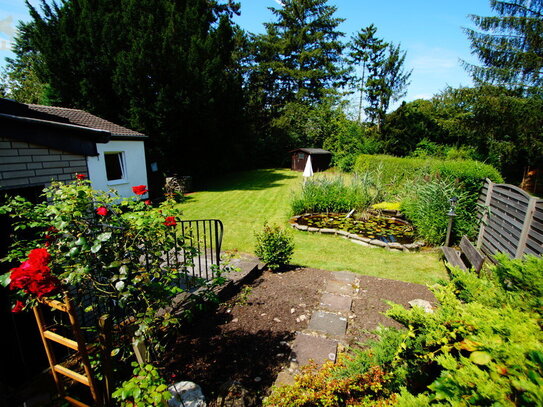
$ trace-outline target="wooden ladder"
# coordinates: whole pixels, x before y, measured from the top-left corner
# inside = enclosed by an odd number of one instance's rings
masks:
[[[67,338],[47,329],[42,312],[39,305],[34,308],[34,313],[40,334],[45,350],[50,367],[51,372],[60,396],[72,405],[79,407],[90,407],[90,406],[74,398],[67,395],[65,387],[59,375],[65,376],[88,387],[89,387],[94,406],[101,406],[102,403],[96,383],[92,373],[88,355],[87,347],[78,322],[74,306],[68,295],[65,295],[64,302],[53,300],[42,299],[40,302],[56,310],[67,313],[69,318],[72,330],[75,340]],[[57,363],[50,341],[61,345],[76,351],[83,366],[85,374],[81,374],[65,367]]]

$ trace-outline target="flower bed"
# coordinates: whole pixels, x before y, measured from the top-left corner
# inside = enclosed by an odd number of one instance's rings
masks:
[[[412,226],[409,223],[395,217],[387,217],[372,215],[367,219],[360,221],[349,218],[344,214],[305,214],[292,217],[290,223],[293,228],[304,231],[327,234],[334,234],[342,236],[363,245],[382,247],[392,250],[407,251],[412,251],[417,250],[424,246],[424,242],[415,240]]]

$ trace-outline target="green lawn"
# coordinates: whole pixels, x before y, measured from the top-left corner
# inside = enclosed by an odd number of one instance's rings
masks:
[[[260,230],[265,221],[286,225],[290,215],[290,198],[302,181],[301,174],[283,169],[266,169],[230,174],[216,180],[204,190],[190,194],[187,201],[181,204],[186,219],[218,218],[224,223],[225,231],[223,243],[223,249],[250,253],[254,252],[254,232]],[[445,269],[435,252],[405,253],[388,251],[381,248],[373,248],[363,247],[337,236],[318,235],[293,230],[296,248],[293,263],[299,265],[329,270],[348,270],[363,274],[418,283],[433,283],[438,279],[446,277]]]

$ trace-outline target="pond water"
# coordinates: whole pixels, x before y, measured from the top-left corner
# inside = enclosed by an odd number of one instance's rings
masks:
[[[345,218],[346,214],[312,214],[299,217],[296,222],[300,225],[306,225],[310,227],[323,228],[327,228],[347,231],[367,238],[380,240],[387,243],[391,243],[396,242],[402,244],[406,244],[413,243],[415,239],[413,227],[409,224],[403,221],[397,219],[378,216],[371,216],[366,220],[356,220],[352,218]]]

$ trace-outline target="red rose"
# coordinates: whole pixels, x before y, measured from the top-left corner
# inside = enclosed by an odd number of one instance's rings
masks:
[[[108,209],[106,207],[102,206],[96,209],[96,213],[101,216],[106,216],[108,213]]]
[[[176,220],[174,216],[169,216],[167,217],[166,217],[164,222],[163,223],[164,225],[169,226],[176,226]]]
[[[18,267],[11,270],[10,279],[10,289],[21,289],[28,293],[36,295],[40,297],[53,294],[59,290],[60,282],[57,277],[51,275],[50,269],[47,265],[52,258],[46,249],[40,248],[34,249],[29,253],[28,260],[24,262]]]
[[[145,200],[144,203],[147,205],[151,205],[151,200],[147,199],[149,200]]]
[[[36,249],[33,249],[29,254],[28,259],[31,264],[37,266],[44,266],[46,265],[50,262],[51,258],[50,254],[46,251],[48,250],[44,248],[40,248]]]
[[[138,185],[140,186],[136,186],[132,187],[133,192],[137,195],[143,195],[147,193],[148,191],[146,186],[144,185]]]
[[[17,300],[15,305],[10,312],[17,313],[21,312],[25,305],[22,301],[18,300]]]
[[[76,178],[79,180],[82,180],[86,178],[87,176],[84,174],[76,174]]]

